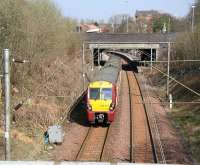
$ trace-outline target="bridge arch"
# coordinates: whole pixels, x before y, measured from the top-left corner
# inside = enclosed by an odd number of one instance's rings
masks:
[[[85,39],[84,43],[86,43],[87,44],[94,62],[95,61],[99,64],[102,60],[103,62],[104,55],[104,51],[107,52],[120,53],[121,56],[127,57],[127,59],[134,61],[142,60],[147,61],[153,60],[156,61],[162,53],[166,51],[168,46],[169,41],[170,42],[174,42],[176,38],[176,33],[162,34],[141,34],[137,33],[133,34],[105,33],[86,33],[85,35]],[[132,52],[132,57],[129,57],[131,53],[127,54],[127,50],[136,52],[137,56],[134,56]],[[121,50],[125,51],[122,54]]]

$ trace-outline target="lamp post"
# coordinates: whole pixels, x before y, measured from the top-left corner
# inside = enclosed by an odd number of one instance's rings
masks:
[[[129,31],[129,16],[127,14],[127,34]]]
[[[194,3],[192,6],[192,32],[194,32],[194,21],[195,13],[194,15],[195,10],[195,6],[196,7]]]
[[[126,17],[127,25],[126,31],[128,34],[129,30],[129,18],[128,13]],[[126,4],[128,4],[128,0],[127,0],[123,2]]]

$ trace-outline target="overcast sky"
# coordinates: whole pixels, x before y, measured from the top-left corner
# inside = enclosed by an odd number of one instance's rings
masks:
[[[80,20],[81,19],[87,19],[102,20],[102,19],[106,21],[112,16],[118,14],[128,14],[132,16],[134,15],[136,10],[150,10],[152,9],[170,13],[171,14],[175,16],[181,17],[185,16],[188,12],[190,7],[194,1],[195,0],[54,0],[57,5],[61,10],[63,14],[63,15],[72,17]]]

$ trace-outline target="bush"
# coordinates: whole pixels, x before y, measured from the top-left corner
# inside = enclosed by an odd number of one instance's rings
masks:
[[[60,11],[51,0],[33,0],[29,1],[25,0],[0,0],[0,49],[9,48],[11,52],[11,58],[23,60],[28,60],[31,62],[23,65],[12,63],[11,70],[11,77],[12,89],[17,88],[17,93],[12,91],[12,103],[17,104],[22,100],[30,97],[34,97],[38,94],[45,95],[65,95],[70,96],[62,101],[62,105],[71,102],[71,94],[75,91],[71,91],[70,87],[73,83],[75,89],[77,88],[79,81],[73,82],[78,73],[78,62],[74,62],[78,57],[78,51],[81,43],[80,36],[74,33],[76,25],[76,20],[63,17]],[[43,111],[38,114],[39,110],[35,111],[32,109],[34,113],[25,112],[24,116],[27,117],[31,114],[36,118],[40,120],[40,113],[45,116],[48,111]],[[77,69],[71,70],[73,64],[77,65]],[[61,101],[55,98],[53,101],[54,103],[58,101],[61,105]],[[46,116],[51,120],[51,116]],[[48,125],[48,122],[43,122]],[[59,108],[59,110],[63,108]]]

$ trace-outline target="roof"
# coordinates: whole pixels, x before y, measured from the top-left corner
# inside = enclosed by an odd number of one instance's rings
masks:
[[[111,56],[110,58],[102,68],[98,71],[97,72],[95,76],[92,80],[93,82],[96,81],[106,81],[112,83],[116,83],[118,79],[118,77],[121,67],[121,58],[116,56]]]
[[[106,81],[111,83],[114,84],[117,82],[119,71],[117,68],[111,67],[109,68],[105,68],[107,69],[102,70],[97,74],[93,80],[93,82],[96,81]]]
[[[79,26],[83,29],[82,30],[86,31],[95,29],[99,29],[96,25],[92,24],[83,24]]]
[[[147,16],[152,15],[153,16],[159,14],[159,12],[155,10],[137,10],[135,14],[135,17],[142,16]]]
[[[94,32],[100,32],[100,29],[98,28],[94,29],[92,29],[85,31],[89,33]]]

